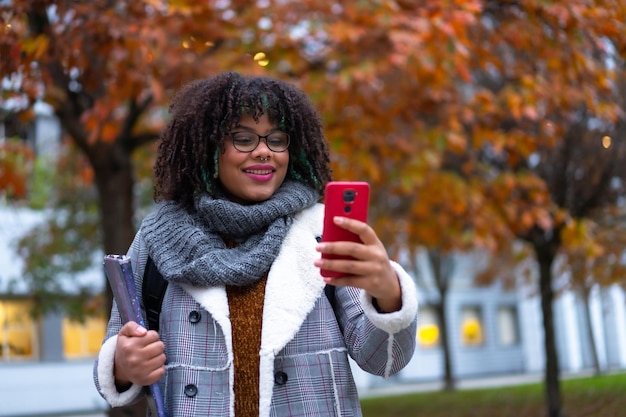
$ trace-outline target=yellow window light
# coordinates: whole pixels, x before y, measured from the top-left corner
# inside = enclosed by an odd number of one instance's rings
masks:
[[[480,322],[476,319],[472,319],[465,320],[462,327],[462,331],[463,343],[466,345],[480,345],[483,343],[483,339],[482,330]]]
[[[439,329],[436,325],[432,324],[427,324],[419,327],[418,332],[418,341],[421,346],[426,347],[433,347],[437,345],[439,341]]]

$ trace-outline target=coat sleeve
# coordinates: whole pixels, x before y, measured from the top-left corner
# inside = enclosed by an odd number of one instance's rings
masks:
[[[95,386],[102,397],[113,407],[118,407],[132,404],[141,398],[143,394],[143,387],[138,385],[134,384],[127,390],[123,392],[119,392],[115,384],[114,371],[114,357],[118,334],[123,324],[121,317],[114,299],[106,334],[94,364],[93,373]],[[139,296],[141,297],[141,284],[143,271],[147,258],[147,254],[138,255],[142,250],[142,241],[138,232],[127,254],[131,259],[131,264]],[[143,264],[139,259],[144,259]]]
[[[338,308],[336,312],[339,324],[342,329],[347,347],[351,357],[366,372],[382,376],[386,378],[398,372],[407,365],[413,355],[416,344],[417,315],[418,307],[416,287],[412,279],[404,269],[393,261],[392,265],[398,276],[402,292],[402,306],[400,310],[392,313],[380,313],[373,304],[372,298],[363,290],[352,287],[338,287],[336,293]]]

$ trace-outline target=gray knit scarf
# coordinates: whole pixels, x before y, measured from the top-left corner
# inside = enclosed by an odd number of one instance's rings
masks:
[[[252,284],[264,276],[277,256],[284,238],[293,221],[293,216],[300,211],[315,204],[320,196],[315,190],[299,182],[285,181],[270,199],[253,205],[243,205],[224,199],[203,195],[196,200],[194,213],[190,213],[175,202],[163,202],[142,222],[141,233],[149,253],[160,272],[168,281],[202,287],[221,285],[233,285],[240,286]],[[233,248],[228,248],[221,236],[225,236],[241,243]]]

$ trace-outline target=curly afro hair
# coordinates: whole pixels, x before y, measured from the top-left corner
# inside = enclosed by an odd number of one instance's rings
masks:
[[[246,77],[234,72],[229,72],[185,85],[174,97],[169,108],[171,119],[162,133],[154,169],[156,180],[154,195],[155,201],[166,200],[175,201],[191,208],[198,194],[205,193],[214,194],[220,187],[219,180],[215,178],[217,153],[223,149],[225,136],[231,127],[236,125],[244,113],[257,119],[266,113],[271,122],[290,135],[291,141],[288,151],[290,157],[287,178],[305,183],[314,188],[322,195],[326,184],[331,178],[328,146],[322,130],[322,125],[319,115],[306,95],[296,87],[282,80],[265,77]]]

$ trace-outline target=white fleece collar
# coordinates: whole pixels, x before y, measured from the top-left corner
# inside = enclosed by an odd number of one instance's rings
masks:
[[[325,285],[319,270],[313,263],[321,255],[314,249],[317,244],[316,236],[322,236],[320,226],[323,213],[323,208],[320,204],[302,212],[294,220],[292,227],[285,237],[284,243],[269,273],[266,286],[265,301],[263,316],[261,351],[271,352],[275,355],[293,338],[310,312],[311,312]]]

